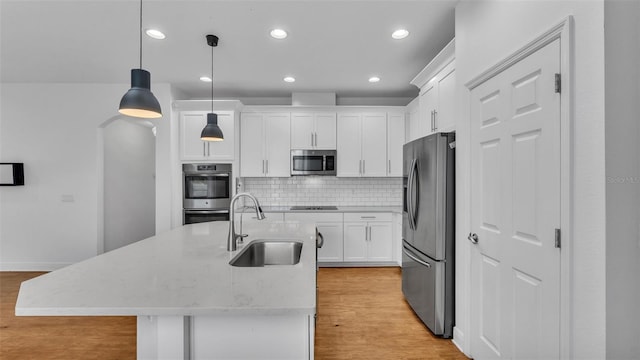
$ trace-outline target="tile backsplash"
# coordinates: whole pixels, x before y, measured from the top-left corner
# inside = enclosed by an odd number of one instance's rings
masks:
[[[402,178],[346,178],[315,176],[301,176],[288,178],[241,178],[242,190],[255,195],[263,206],[323,205],[350,206],[402,206]]]

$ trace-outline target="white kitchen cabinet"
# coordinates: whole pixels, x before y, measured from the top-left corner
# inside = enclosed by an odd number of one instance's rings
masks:
[[[218,124],[223,132],[224,140],[214,142],[204,141],[200,140],[200,135],[207,121],[207,111],[182,111],[180,114],[180,159],[184,161],[233,161],[235,157],[235,144],[234,123],[235,113],[232,111],[215,111],[218,116]]]
[[[438,91],[433,80],[431,81],[420,90],[419,97],[420,112],[421,120],[420,137],[430,134],[434,132],[434,112],[437,106],[437,95]]]
[[[241,113],[241,127],[240,131],[241,137],[240,172],[242,177],[290,177],[290,113]]]
[[[302,221],[315,223],[318,230],[322,235],[324,240],[323,246],[318,251],[317,259],[319,263],[334,263],[343,261],[343,214],[332,212],[315,213],[299,212],[285,213],[285,221]]]
[[[331,112],[297,113],[295,112],[291,114],[291,149],[325,149],[332,150],[336,149],[336,112]]]
[[[403,174],[403,146],[405,142],[405,113],[388,113],[387,118],[387,176],[394,177],[401,177]]]
[[[407,119],[405,125],[405,144],[420,137],[422,133],[426,134],[426,126],[423,128],[424,123],[421,121],[420,112],[419,102],[420,98],[417,97],[409,103],[406,108]]]
[[[452,40],[410,83],[420,88],[419,98],[419,120],[411,119],[411,140],[428,135],[435,132],[455,131],[455,40]]]
[[[318,230],[322,235],[324,242],[322,248],[318,249],[318,263],[327,262],[341,262],[344,260],[343,255],[343,221],[339,222],[317,222],[316,225]]]
[[[387,113],[338,113],[337,134],[338,143],[337,176],[342,177],[387,177]]]
[[[452,61],[444,69],[440,71],[436,78],[438,91],[437,100],[437,106],[434,110],[434,131],[445,132],[455,130],[455,65]]]
[[[345,213],[344,218],[344,262],[388,262],[393,261],[393,236],[392,213]]]

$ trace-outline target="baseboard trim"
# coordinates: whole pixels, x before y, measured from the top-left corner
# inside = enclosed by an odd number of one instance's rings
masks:
[[[13,272],[20,272],[43,271],[53,271],[67,266],[73,263],[58,263],[54,262],[48,263],[30,263],[8,262],[4,262],[0,264],[0,271]]]
[[[318,267],[399,267],[398,263],[391,261],[389,262],[318,262]]]

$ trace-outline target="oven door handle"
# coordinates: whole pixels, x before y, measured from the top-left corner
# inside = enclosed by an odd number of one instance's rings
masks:
[[[188,214],[217,214],[228,213],[229,211],[228,209],[220,210],[195,210],[185,209],[184,212]]]
[[[194,177],[192,176],[199,177],[229,177],[229,173],[199,173],[185,172],[184,175]]]

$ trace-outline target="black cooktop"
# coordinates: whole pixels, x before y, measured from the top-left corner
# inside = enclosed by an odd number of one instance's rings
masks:
[[[289,209],[293,211],[298,210],[308,210],[306,211],[313,210],[337,210],[337,207],[335,206],[293,206]]]

